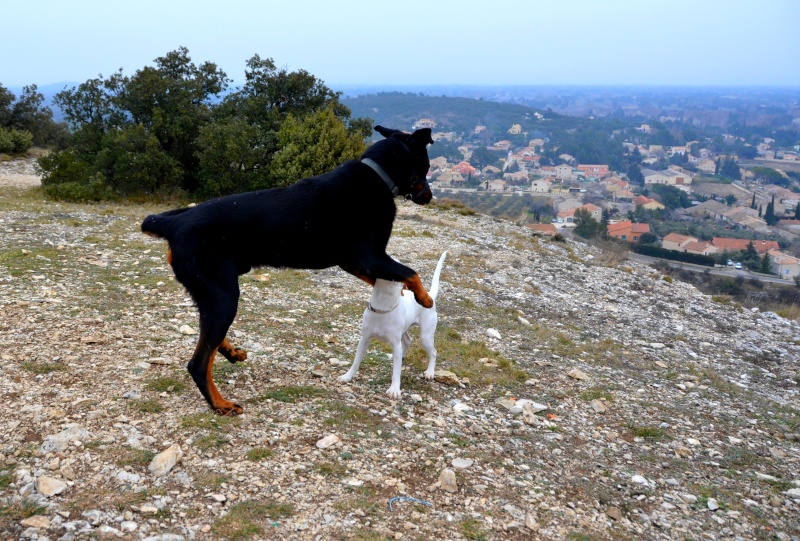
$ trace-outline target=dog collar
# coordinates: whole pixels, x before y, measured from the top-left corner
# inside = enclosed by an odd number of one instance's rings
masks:
[[[400,301],[399,297],[394,305],[389,309],[387,310],[383,310],[375,308],[368,301],[368,307],[366,308],[372,312],[379,314],[386,314],[392,312],[398,305]]]
[[[364,158],[360,161],[367,165],[376,172],[385,183],[395,197],[399,195],[399,189],[389,176],[383,169],[380,165],[373,160],[369,158]]]

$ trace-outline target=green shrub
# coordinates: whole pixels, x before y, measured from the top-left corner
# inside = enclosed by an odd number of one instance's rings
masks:
[[[27,131],[0,127],[0,153],[19,154],[23,153],[30,149],[33,143],[33,137],[31,133]]]

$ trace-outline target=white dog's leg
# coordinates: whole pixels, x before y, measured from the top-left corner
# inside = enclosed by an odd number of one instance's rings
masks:
[[[401,394],[400,386],[401,378],[402,361],[403,355],[402,344],[400,340],[393,344],[392,367],[392,373],[391,386],[387,391],[387,395],[394,399],[400,398]]]
[[[355,359],[351,367],[347,373],[337,378],[337,381],[341,383],[349,383],[358,371],[360,364],[366,353],[370,340],[370,336],[363,332],[357,348]]]
[[[402,344],[403,358],[405,358],[407,354],[409,348],[412,341],[410,334],[407,329],[407,331],[402,335]]]
[[[434,341],[432,337],[428,338],[421,339],[422,346],[428,354],[429,362],[427,368],[424,373],[425,379],[430,380],[434,379],[437,352],[434,346]]]

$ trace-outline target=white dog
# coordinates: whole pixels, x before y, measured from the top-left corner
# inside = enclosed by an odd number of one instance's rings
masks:
[[[401,394],[400,386],[402,361],[411,343],[411,338],[408,331],[415,324],[419,326],[421,343],[428,355],[429,361],[424,377],[429,380],[433,379],[435,370],[436,352],[434,345],[434,336],[438,320],[435,301],[433,307],[426,309],[415,302],[413,294],[403,290],[404,283],[377,279],[367,308],[364,313],[362,327],[362,336],[359,342],[354,362],[348,372],[338,378],[338,382],[349,383],[357,373],[372,338],[381,340],[391,345],[393,365],[391,385],[386,394],[393,398],[399,398]],[[440,258],[436,267],[429,292],[430,297],[436,300],[439,284],[439,278],[447,252],[445,251]]]

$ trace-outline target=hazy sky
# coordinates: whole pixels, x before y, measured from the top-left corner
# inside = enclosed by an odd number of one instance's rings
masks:
[[[256,53],[292,70],[305,69],[331,86],[351,84],[401,85],[472,84],[482,85],[595,84],[800,86],[800,0],[674,0],[667,2],[643,0],[428,0],[269,1],[139,0],[135,2],[107,0],[40,0],[32,4],[16,0],[0,4],[0,84],[7,87],[34,83],[40,86],[66,81],[81,82],[101,74],[106,77],[121,67],[127,76],[180,46],[186,46],[194,63],[214,62],[235,81],[242,82],[246,61]]]

